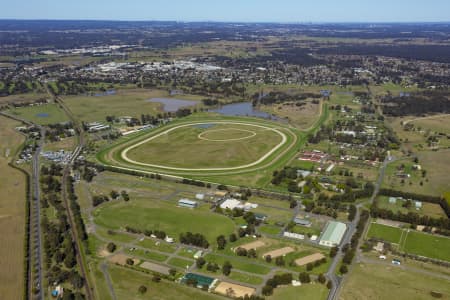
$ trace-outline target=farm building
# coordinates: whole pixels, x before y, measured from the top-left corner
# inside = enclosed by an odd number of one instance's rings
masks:
[[[267,219],[267,215],[260,213],[254,213],[255,219],[259,221],[263,222]]]
[[[214,279],[214,278],[201,275],[192,273],[186,273],[182,278],[180,282],[185,284],[190,281],[196,283],[197,288],[202,288],[207,287],[208,291],[211,287],[213,287],[217,279]]]
[[[178,204],[180,207],[195,208],[199,205],[198,204],[196,201],[192,201],[187,199],[180,199],[178,202]]]
[[[343,237],[346,230],[347,229],[346,224],[339,222],[334,221],[330,221],[327,225],[325,230],[322,236],[321,236],[319,244],[324,246],[331,247],[338,246],[340,243]]]

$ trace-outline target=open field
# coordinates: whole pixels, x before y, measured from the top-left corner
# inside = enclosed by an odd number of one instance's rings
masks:
[[[167,98],[172,98],[167,91],[151,89],[118,89],[114,95],[96,96],[70,96],[64,97],[64,101],[75,115],[79,119],[89,122],[96,121],[105,121],[106,116],[131,116],[139,119],[142,114],[146,114],[155,115],[163,111],[161,104],[145,101],[154,98],[162,97]],[[176,99],[196,100],[200,100],[201,97],[190,95],[177,95]]]
[[[44,151],[57,151],[63,149],[61,150],[68,151],[73,151],[75,147],[76,143],[76,138],[74,137],[68,137],[59,141],[51,143],[46,143],[44,146]]]
[[[289,122],[296,127],[300,129],[306,129],[312,126],[316,122],[320,115],[321,111],[321,104],[315,104],[311,102],[313,101],[309,101],[303,106],[296,106],[295,103],[285,103],[281,104],[267,105],[260,107],[260,109],[276,116],[284,118],[288,118]]]
[[[403,270],[395,266],[390,266],[371,264],[356,264],[344,282],[339,299],[343,300],[362,299],[432,299],[430,292],[435,291],[443,294],[442,299],[450,299],[450,286],[447,280],[423,275]]]
[[[24,137],[13,129],[21,124],[4,117],[0,117],[0,194],[2,195],[0,199],[0,237],[1,241],[0,254],[0,294],[2,299],[20,299],[23,295],[24,245],[25,227],[25,178],[22,173],[9,167],[8,163],[13,157],[20,146],[24,141]]]
[[[412,158],[399,161],[389,164],[386,170],[386,175],[384,178],[383,187],[392,188],[413,193],[437,196],[442,196],[449,188],[447,177],[448,171],[448,165],[442,162],[450,161],[450,150],[446,149],[442,149],[437,151],[421,151],[417,153],[418,160],[422,170],[426,170],[426,177],[422,177],[421,171],[411,169],[414,163]],[[405,165],[404,173],[410,174],[410,178],[405,178],[402,184],[402,179],[397,177],[398,167],[402,165]]]
[[[374,223],[371,223],[367,236],[368,238],[375,237],[398,245],[399,250],[409,253],[442,260],[450,261],[450,252],[447,250],[450,249],[450,238],[429,234],[407,229],[403,229]]]
[[[14,103],[30,103],[40,99],[44,99],[48,97],[48,95],[44,93],[25,93],[27,94],[9,95],[11,96],[0,97],[0,105],[4,105]]]
[[[143,141],[125,151],[123,155],[136,163],[145,163],[154,166],[194,169],[238,167],[253,163],[284,142],[283,135],[269,128],[236,123],[213,123],[209,124],[196,124],[170,129]]]
[[[329,292],[325,285],[316,283],[312,284],[304,284],[300,287],[286,286],[277,287],[274,291],[273,295],[265,298],[268,300],[294,300],[301,299],[322,300],[326,300]]]
[[[439,218],[443,217],[446,218],[446,215],[441,206],[438,204],[422,202],[422,208],[416,210],[414,203],[410,208],[403,207],[404,201],[397,199],[396,203],[389,203],[389,197],[385,196],[381,196],[377,198],[378,207],[381,208],[390,210],[395,213],[400,212],[406,214],[410,212],[416,213],[420,215],[426,215],[433,218]]]
[[[224,299],[223,297],[218,296],[176,283],[170,282],[164,280],[158,283],[156,283],[151,280],[151,276],[135,271],[120,267],[111,265],[109,268],[109,272],[112,280],[113,286],[117,299],[125,300],[138,299],[172,300],[174,299],[187,300],[195,299],[201,300]],[[147,286],[147,291],[143,296],[138,292],[138,288],[142,285]]]
[[[221,234],[228,235],[234,231],[234,224],[230,219],[225,216],[212,213],[208,211],[201,211],[197,209],[187,211],[183,208],[177,207],[175,203],[170,203],[145,197],[141,198],[132,199],[128,202],[116,201],[108,203],[96,209],[93,213],[95,217],[95,223],[109,229],[123,229],[127,226],[144,230],[163,230],[170,236],[178,240],[179,234],[189,231],[195,233],[203,233],[210,243],[214,242],[217,236]],[[209,224],[206,228],[204,224]]]
[[[65,114],[63,110],[59,108],[56,104],[46,104],[42,105],[30,106],[25,107],[15,108],[8,111],[11,114],[27,120],[37,124],[44,125],[65,122],[69,121],[68,117]]]

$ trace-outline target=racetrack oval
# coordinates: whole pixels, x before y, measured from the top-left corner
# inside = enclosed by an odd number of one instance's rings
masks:
[[[245,169],[255,166],[263,162],[274,153],[281,148],[287,143],[287,139],[286,134],[275,128],[263,125],[243,122],[223,121],[218,121],[214,122],[194,122],[185,124],[177,125],[141,141],[124,149],[120,154],[121,158],[125,161],[132,164],[142,166],[166,170],[179,171],[229,171]],[[274,132],[281,137],[281,141],[277,144],[269,151],[253,162],[237,166],[229,167],[192,168],[176,167],[166,165],[147,163],[132,159],[127,155],[130,151],[142,145],[162,136],[166,135],[171,132],[184,127],[199,125],[208,125],[212,123],[217,124],[249,126]],[[251,138],[250,136],[246,138]]]

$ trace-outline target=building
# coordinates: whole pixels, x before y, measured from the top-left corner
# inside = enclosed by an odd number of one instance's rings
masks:
[[[422,202],[419,201],[415,201],[415,208],[418,210],[422,208]]]
[[[347,228],[346,224],[339,222],[333,221],[329,221],[324,232],[321,237],[320,240],[319,244],[323,246],[332,247],[338,246],[340,244],[343,237]]]
[[[296,225],[299,225],[309,227],[311,226],[311,221],[302,217],[298,216],[296,216],[293,221]]]
[[[241,202],[239,200],[235,199],[228,199],[226,200],[219,206],[223,209],[230,209],[232,210],[237,207],[241,205]]]
[[[202,250],[198,250],[194,255],[194,257],[193,255],[194,259],[199,259],[201,256],[202,258],[203,252]]]
[[[196,208],[198,205],[199,204],[195,201],[193,201],[186,199],[180,199],[178,202],[178,206],[183,207],[192,208]]]
[[[397,198],[393,197],[389,197],[389,203],[392,204],[396,204]]]
[[[255,219],[259,221],[263,222],[267,219],[267,215],[260,213],[254,213]]]

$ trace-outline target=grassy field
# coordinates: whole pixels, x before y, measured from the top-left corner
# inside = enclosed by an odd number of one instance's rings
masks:
[[[412,299],[419,300],[432,299],[430,292],[435,291],[443,294],[442,299],[450,299],[450,286],[447,280],[439,278],[435,278],[407,271],[394,266],[357,264],[354,267],[344,283],[339,299],[343,300],[376,299]]]
[[[259,159],[282,141],[282,136],[273,131],[249,125],[231,124],[215,124],[211,127],[207,128],[199,128],[199,125],[195,125],[179,128],[155,138],[131,150],[127,154],[128,158],[140,162],[173,167],[190,168],[235,167],[251,163]]]
[[[217,236],[223,234],[227,236],[234,231],[234,223],[228,218],[222,215],[215,214],[208,211],[192,210],[176,207],[176,203],[170,203],[145,197],[133,199],[128,202],[117,201],[109,203],[96,209],[93,213],[97,224],[110,229],[122,229],[126,226],[130,226],[135,228],[153,230],[163,230],[170,236],[178,240],[179,234],[187,231],[204,234],[210,243],[214,242]]]
[[[117,299],[125,300],[138,299],[170,300],[176,299],[179,300],[189,300],[193,299],[200,300],[225,299],[222,297],[204,292],[198,289],[192,288],[176,283],[165,281],[164,280],[158,283],[151,281],[151,276],[131,270],[111,265],[109,268],[109,272],[112,280],[113,286]],[[147,286],[147,291],[144,295],[138,294],[138,288],[142,285]]]
[[[399,243],[401,235],[402,235],[402,229],[396,227],[392,227],[374,223],[371,223],[370,226],[367,236],[369,238],[373,237],[385,240],[386,241],[397,244]]]
[[[279,287],[274,289],[274,293],[272,296],[265,298],[268,300],[295,300],[299,299],[318,300],[323,300],[327,299],[329,291],[326,286],[321,284],[316,283],[314,284],[305,284],[299,287],[285,286],[287,287]]]
[[[63,110],[59,108],[56,104],[43,104],[45,105],[30,106],[12,109],[8,111],[10,113],[19,117],[27,120],[37,124],[44,125],[65,122],[69,121],[68,117],[65,114]]]
[[[410,231],[405,238],[405,242],[402,246],[402,250],[409,253],[413,253],[419,255],[438,259],[443,260],[450,261],[450,238],[436,236],[428,234],[418,232],[414,231]]]
[[[76,142],[76,138],[74,137],[68,137],[59,141],[51,143],[46,143],[44,146],[44,151],[56,151],[60,150],[71,151],[75,148]]]
[[[389,203],[389,197],[383,196],[377,198],[379,208],[387,209],[392,211],[395,213],[399,211],[402,213],[407,214],[408,212],[412,212],[416,213],[420,215],[425,215],[429,216],[433,218],[437,218],[446,217],[446,215],[440,205],[432,203],[422,202],[422,207],[418,210],[416,209],[414,203],[410,208],[403,207],[404,201],[398,200],[394,203]]]
[[[20,146],[24,141],[24,137],[13,129],[22,124],[0,116],[0,171],[0,192],[2,196],[0,199],[0,233],[2,246],[0,248],[0,294],[2,299],[18,299],[22,298],[23,290],[24,251],[25,207],[25,179],[22,173],[9,167],[8,163],[13,157]]]
[[[404,191],[427,195],[442,196],[449,188],[447,177],[446,177],[449,171],[447,164],[441,162],[450,161],[450,149],[442,150],[436,151],[423,151],[416,153],[422,170],[426,170],[426,177],[422,177],[421,171],[411,169],[414,164],[413,159],[406,159],[389,164],[386,170],[386,175],[384,178],[383,187],[392,188]],[[411,178],[405,178],[402,184],[402,179],[397,177],[396,174],[398,171],[397,167],[403,164],[405,165],[404,173],[410,174]]]
[[[450,238],[424,233],[407,229],[403,229],[374,223],[371,223],[367,236],[368,238],[373,237],[381,239],[398,245],[399,250],[409,253],[428,257],[443,260],[450,261],[450,252],[447,250],[450,249]]]
[[[163,90],[145,89],[119,89],[114,95],[100,96],[68,96],[64,98],[64,101],[75,115],[79,119],[90,122],[95,121],[105,121],[106,116],[130,116],[140,118],[141,114],[146,114],[155,115],[163,110],[160,103],[153,103],[146,101],[152,98],[164,97],[165,98],[171,98],[168,92]],[[180,99],[193,100],[200,100],[201,97],[190,95],[178,95],[174,98]]]
[[[315,104],[310,101],[305,104],[305,105],[300,107],[295,105],[295,103],[287,103],[272,105],[268,105],[260,107],[260,109],[267,112],[283,118],[287,118],[291,124],[300,129],[306,129],[312,126],[316,122],[319,117],[321,111],[320,104]]]

